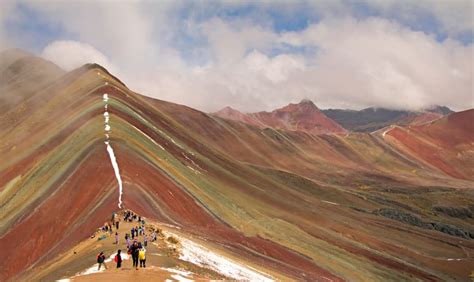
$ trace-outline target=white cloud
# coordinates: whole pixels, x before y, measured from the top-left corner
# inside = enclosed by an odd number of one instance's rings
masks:
[[[456,35],[467,32],[474,32],[474,2],[471,0],[416,0],[365,0],[368,6],[379,11],[384,15],[391,16],[398,18],[406,23],[415,24],[419,21],[419,15],[430,14],[438,21],[443,31],[451,35]]]
[[[369,106],[379,106],[397,108],[417,108],[437,104],[447,105],[458,110],[473,107],[473,45],[463,45],[451,38],[439,43],[433,35],[413,30],[397,21],[377,17],[355,20],[343,1],[307,2],[317,7],[317,13],[323,15],[320,21],[296,32],[276,32],[268,21],[276,20],[263,15],[266,7],[288,11],[289,16],[298,16],[298,8],[285,2],[264,2],[261,8],[247,17],[218,17],[216,13],[203,17],[207,8],[216,11],[241,5],[237,2],[228,4],[204,2],[188,12],[192,15],[182,19],[185,2],[159,2],[123,1],[112,5],[108,2],[27,2],[23,3],[38,12],[52,25],[61,27],[68,34],[72,34],[76,41],[54,41],[44,48],[43,56],[68,69],[93,61],[110,68],[131,88],[146,95],[188,105],[206,111],[213,111],[228,105],[247,111],[269,109],[308,97],[321,107],[336,107],[359,108]],[[462,1],[452,4],[406,1],[399,5],[397,1],[376,1],[366,0],[367,4],[388,17],[402,4],[405,13],[391,19],[404,17],[406,22],[416,21],[419,9],[437,15],[445,30],[455,34],[472,28],[466,2]]]
[[[361,107],[370,105],[401,108],[418,108],[434,104],[446,104],[456,108],[472,107],[473,81],[473,46],[463,46],[453,41],[438,42],[431,36],[405,28],[396,23],[378,18],[372,18],[359,21],[353,19],[337,20],[325,20],[318,24],[310,26],[303,32],[285,34],[283,37],[294,44],[319,46],[320,52],[315,58],[315,64],[312,68],[312,76],[306,83],[314,85],[321,93],[314,98],[327,99],[332,94],[341,101],[350,102]]]
[[[112,65],[107,57],[92,46],[91,45],[75,41],[64,41],[55,41],[45,47],[41,55],[45,59],[52,61],[65,70],[69,71],[79,67],[87,63],[97,63],[109,69],[109,71],[116,71],[116,68]]]
[[[22,43],[18,36],[14,33],[9,32],[7,26],[7,22],[19,21],[19,15],[15,11],[15,2],[12,0],[4,0],[0,2],[0,51],[5,49],[18,47],[19,44]]]
[[[138,89],[149,95],[182,103],[206,110],[215,110],[228,104],[246,111],[269,109],[305,98],[310,98],[322,107],[340,107],[359,108],[371,106],[417,109],[436,104],[447,105],[457,109],[473,107],[473,76],[473,45],[464,46],[455,41],[439,42],[432,36],[410,30],[394,22],[379,18],[371,18],[359,21],[352,18],[324,20],[301,31],[278,34],[268,29],[257,28],[252,30],[240,27],[231,27],[229,22],[211,20],[214,32],[206,32],[208,25],[201,25],[196,32],[201,32],[209,38],[209,48],[217,55],[216,59],[197,72],[191,71],[196,68],[182,63],[180,69],[163,67],[149,75],[154,77],[137,84]],[[285,43],[297,47],[316,48],[316,54],[298,54],[292,53],[270,56],[257,50],[277,46]]]

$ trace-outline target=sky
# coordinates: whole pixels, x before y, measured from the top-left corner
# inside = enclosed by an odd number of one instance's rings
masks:
[[[200,110],[211,112],[229,106],[245,112],[268,110],[309,98],[320,108],[360,109],[370,107],[417,110],[437,105],[446,105],[457,111],[474,107],[474,80],[473,75],[474,53],[474,0],[362,0],[300,1],[160,1],[121,0],[23,1],[1,0],[0,5],[0,50],[16,47],[27,50],[53,62],[68,71],[90,62],[100,63],[127,84],[130,89],[148,96],[187,105]]]

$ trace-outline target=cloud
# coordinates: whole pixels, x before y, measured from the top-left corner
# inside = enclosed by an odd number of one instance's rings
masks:
[[[444,4],[430,1],[385,1],[368,0],[355,3],[341,0],[337,1],[302,1],[294,4],[286,2],[201,2],[197,4],[172,1],[168,2],[124,1],[112,5],[108,2],[45,2],[25,1],[20,3],[35,11],[40,20],[64,32],[39,50],[42,55],[67,69],[94,61],[109,68],[134,90],[153,97],[180,103],[206,111],[214,111],[229,105],[244,111],[266,110],[306,98],[311,99],[322,108],[330,107],[359,108],[373,106],[416,109],[436,104],[446,105],[458,110],[473,107],[473,44],[462,43],[456,39],[458,34],[473,31],[472,20],[468,12],[469,1],[448,1]],[[8,19],[17,18],[18,9],[9,5]],[[22,38],[6,33],[4,37],[14,42]],[[437,21],[423,30],[427,17]],[[291,22],[302,14],[309,19],[305,21]],[[442,41],[434,31],[447,34]],[[275,27],[283,18],[287,23],[281,27]],[[2,18],[0,31],[7,30]]]
[[[7,21],[17,20],[17,15],[14,11],[14,5],[13,1],[9,0],[0,1],[0,51],[9,48],[13,48],[18,41],[19,41],[17,37],[8,32],[7,27]]]
[[[45,59],[52,61],[65,70],[69,71],[79,67],[87,63],[97,63],[107,68],[113,72],[117,69],[112,65],[107,57],[92,46],[91,45],[75,41],[65,40],[63,41],[55,41],[45,47],[41,55]]]
[[[326,20],[311,26],[302,32],[284,34],[284,38],[293,44],[318,46],[320,50],[310,71],[311,77],[306,83],[319,91],[315,98],[323,100],[335,95],[341,101],[362,107],[371,105],[398,108],[408,108],[415,109],[436,104],[446,104],[455,108],[472,107],[473,75],[472,64],[473,46],[464,46],[452,40],[439,42],[432,36],[410,30],[394,22],[379,18],[371,18],[364,20],[347,19]]]
[[[390,16],[398,19],[405,23],[417,25],[417,23],[420,19],[420,16],[431,17],[440,25],[441,31],[453,36],[465,33],[474,33],[474,21],[473,16],[474,6],[474,2],[470,0],[437,1],[427,0],[419,0],[415,1],[409,0],[365,0],[366,4],[373,9],[377,10],[381,15]]]
[[[438,104],[451,106],[456,109],[473,107],[473,77],[472,66],[473,45],[465,46],[453,40],[438,42],[434,36],[412,30],[392,21],[379,18],[356,19],[350,17],[339,19],[325,19],[300,31],[278,33],[266,28],[249,28],[247,22],[235,27],[236,23],[213,19],[196,27],[196,31],[206,37],[215,59],[203,67],[190,66],[182,62],[180,68],[162,67],[157,71],[149,73],[150,78],[136,84],[138,89],[149,95],[189,105],[206,110],[215,110],[226,105],[231,105],[245,111],[269,109],[306,98],[311,99],[322,107],[360,108],[374,106],[403,109],[418,109]],[[290,50],[304,47],[317,50],[310,54],[294,52],[273,55],[268,51],[277,46],[291,46]]]

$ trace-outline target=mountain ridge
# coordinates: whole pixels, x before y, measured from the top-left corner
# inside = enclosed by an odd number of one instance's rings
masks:
[[[295,104],[291,103],[283,107],[274,110],[270,112],[263,111],[254,113],[245,114],[229,107],[227,107],[212,114],[218,117],[243,122],[261,128],[271,127],[270,128],[298,131],[302,131],[314,134],[342,134],[347,133],[345,129],[322,113],[316,105],[311,101],[307,99],[303,99],[300,103]]]
[[[321,110],[309,99],[304,99],[299,103],[291,103],[287,105],[269,112],[265,111],[250,113],[243,113],[229,106],[211,114],[222,118],[242,122],[262,128],[269,127],[278,129],[299,130],[316,134],[321,134],[336,133],[343,134],[348,131],[363,132],[372,132],[391,125],[416,125],[430,122],[454,112],[446,106],[435,106],[417,111],[401,110],[394,110],[372,107],[359,110],[325,109]],[[317,117],[314,119],[323,121],[322,130],[311,130],[313,127],[305,128],[300,128],[292,124],[285,124],[282,114],[286,112],[298,111],[298,107],[302,107],[304,104],[309,111],[314,110],[320,111],[324,116]],[[305,122],[304,118],[299,122]]]

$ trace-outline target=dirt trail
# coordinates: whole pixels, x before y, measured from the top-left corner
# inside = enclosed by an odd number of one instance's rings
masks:
[[[176,242],[172,243],[162,232],[157,231],[157,241],[151,242],[152,228],[160,230],[156,224],[145,223],[146,235],[148,239],[146,250],[146,268],[133,269],[131,257],[127,255],[127,245],[124,237],[126,233],[131,234],[131,228],[140,226],[137,221],[129,222],[123,222],[123,214],[119,214],[119,229],[113,228],[113,233],[98,230],[93,237],[88,239],[44,265],[31,270],[25,278],[33,280],[51,281],[65,279],[62,281],[123,281],[127,280],[150,281],[164,281],[168,279],[172,281],[181,281],[187,279],[200,281],[220,279],[225,279],[225,277],[211,270],[197,266],[179,259],[177,251],[178,246]],[[97,272],[98,266],[96,262],[96,256],[102,250],[107,258],[106,262],[107,268]],[[117,269],[113,258],[120,248],[124,258],[129,257],[123,260],[121,269]],[[144,236],[140,235],[134,238],[139,242],[144,243]],[[119,236],[119,243],[115,245],[115,231]]]

